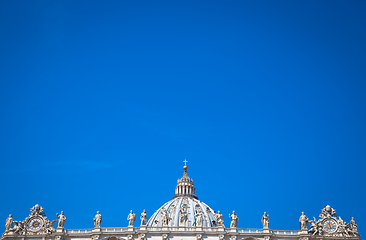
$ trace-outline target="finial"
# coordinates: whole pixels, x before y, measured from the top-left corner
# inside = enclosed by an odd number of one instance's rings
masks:
[[[187,167],[186,163],[189,162],[185,159],[183,162],[185,163],[184,167],[183,167],[185,171],[186,171],[188,167]]]

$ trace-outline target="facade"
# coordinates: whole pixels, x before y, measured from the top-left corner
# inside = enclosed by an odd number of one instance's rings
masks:
[[[184,166],[184,172],[182,178],[178,179],[173,198],[162,206],[147,221],[147,215],[145,211],[140,216],[140,227],[134,227],[136,220],[136,215],[131,211],[128,216],[129,226],[120,228],[109,228],[101,227],[102,216],[99,212],[94,216],[94,229],[64,229],[66,217],[62,211],[60,215],[57,214],[58,220],[49,221],[43,208],[37,204],[31,208],[31,212],[27,218],[22,221],[14,221],[11,214],[6,220],[6,229],[0,240],[204,240],[318,240],[333,240],[337,239],[360,240],[360,236],[357,231],[357,225],[353,217],[348,224],[335,214],[335,210],[328,205],[321,212],[318,219],[309,220],[303,212],[300,218],[300,230],[273,230],[269,228],[269,219],[266,213],[262,216],[263,229],[247,229],[237,228],[239,218],[234,212],[230,214],[231,222],[225,227],[222,214],[218,211],[216,212],[207,205],[199,200],[195,192],[193,181],[188,175],[187,166]],[[57,228],[53,227],[57,221]]]

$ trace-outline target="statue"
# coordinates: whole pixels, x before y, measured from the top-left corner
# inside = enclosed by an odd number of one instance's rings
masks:
[[[20,234],[24,234],[26,230],[23,222],[21,221],[14,221],[15,225],[13,229],[14,233]]]
[[[231,213],[231,216],[229,212],[229,216],[231,219],[230,228],[236,228],[238,223],[239,218],[238,218],[236,214],[235,216],[235,211],[233,211],[232,215]]]
[[[66,216],[65,216],[63,211],[62,210],[60,216],[57,212],[56,217],[58,217],[59,221],[58,219],[58,228],[64,228],[65,220],[66,220]]]
[[[43,207],[42,207],[38,204],[37,204],[31,208],[30,211],[31,211],[30,216],[40,215],[42,216],[46,216],[46,214],[42,211],[44,210]]]
[[[269,227],[269,217],[265,211],[263,217],[262,215],[262,220],[261,220],[263,225],[263,229],[268,229]]]
[[[12,214],[10,214],[8,218],[6,220],[5,228],[6,226],[6,231],[10,231],[12,229],[13,225],[13,221]]]
[[[345,223],[342,218],[339,215],[339,219],[337,220],[338,226],[337,232],[348,237],[349,237],[349,235],[347,229],[348,225],[347,227],[346,221]]]
[[[133,227],[136,217],[136,215],[132,212],[134,211],[130,210],[130,214],[128,215],[127,220],[129,221],[129,225],[127,226],[131,227],[131,226]]]
[[[142,210],[144,211],[142,212],[140,217],[141,221],[141,226],[142,226],[146,225],[147,221],[147,217],[146,210]]]
[[[188,206],[184,205],[180,208],[179,213],[180,211],[179,220],[179,226],[185,226],[188,219],[187,207]]]
[[[53,228],[53,224],[57,221],[59,220],[57,220],[49,221],[47,217],[44,217],[45,225],[45,233],[47,234],[51,234],[56,231],[54,227]]]
[[[302,215],[301,215],[299,220],[300,224],[300,229],[303,230],[307,231],[307,225],[309,221],[309,220],[305,214],[306,213],[302,212]]]
[[[223,216],[220,212],[219,210],[217,214],[215,214],[215,218],[216,220],[217,226],[221,226],[224,227],[224,225]]]
[[[323,219],[325,218],[336,217],[337,217],[335,209],[331,208],[328,204],[326,207],[322,209],[322,213],[318,216]]]
[[[163,209],[162,207],[162,213],[161,211],[162,216],[162,220],[163,226],[168,226],[169,221],[169,217],[167,212],[164,207]]]
[[[203,226],[203,222],[202,213],[198,211],[197,210],[195,215],[196,219],[196,227],[201,227]]]
[[[97,213],[94,218],[94,222],[95,228],[100,228],[100,227],[102,220],[102,216],[98,210]]]
[[[357,229],[358,225],[356,223],[354,219],[354,217],[352,217],[349,224],[349,227],[352,233],[357,234],[358,234]]]
[[[313,236],[318,233],[319,233],[319,224],[315,218],[315,217],[312,218],[315,219],[308,222],[311,223],[311,226],[308,232],[308,233],[313,235]]]

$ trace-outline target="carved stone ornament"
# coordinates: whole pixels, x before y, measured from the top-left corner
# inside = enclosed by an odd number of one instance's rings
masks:
[[[250,237],[245,237],[243,238],[239,239],[241,240],[258,240],[258,238]]]
[[[219,240],[223,240],[225,237],[224,235],[219,235]]]
[[[163,234],[162,236],[162,240],[167,240],[168,238],[168,234]]]
[[[54,239],[57,240],[62,240],[65,238],[61,235],[57,235],[57,237],[56,235]]]
[[[202,235],[201,234],[197,234],[196,236],[196,240],[201,240],[202,239]]]
[[[270,240],[272,238],[270,236],[266,236],[265,235],[264,240]]]
[[[322,213],[318,216],[321,218],[317,221],[315,217],[312,218],[315,220],[307,221],[312,225],[307,232],[313,236],[324,236],[347,237],[359,237],[357,230],[357,226],[353,217],[348,225],[342,218],[337,216],[335,210],[328,205],[323,209],[322,208]]]
[[[113,236],[109,236],[102,238],[98,239],[100,240],[126,240],[120,237],[115,236],[111,235]]]
[[[236,240],[237,238],[237,236],[232,236],[231,235],[230,240]]]
[[[132,240],[133,239],[133,235],[128,235],[127,238],[128,240]]]
[[[92,235],[92,239],[94,240],[98,240],[100,237],[100,235]]]
[[[53,225],[58,220],[49,221],[46,215],[43,211],[44,209],[37,204],[30,209],[31,212],[29,216],[22,221],[13,221],[11,214],[6,222],[6,228],[5,235],[11,234],[20,235],[34,235],[43,234],[48,235],[53,233],[56,231]],[[11,226],[14,222],[14,227]]]
[[[146,238],[145,234],[139,234],[139,240],[145,240]]]

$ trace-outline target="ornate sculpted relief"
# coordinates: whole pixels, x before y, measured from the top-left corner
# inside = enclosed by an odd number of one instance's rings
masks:
[[[11,214],[6,221],[6,230],[4,234],[7,235],[13,234],[20,235],[25,235],[25,234],[29,235],[44,234],[48,235],[53,233],[56,231],[53,225],[58,220],[49,221],[46,215],[43,211],[44,209],[37,204],[30,209],[31,212],[29,216],[22,221],[14,221]],[[15,224],[13,228],[13,223]]]
[[[184,201],[182,202],[184,202],[181,207],[179,211],[179,226],[186,226],[188,218],[188,204]]]
[[[312,225],[307,233],[314,235],[332,236],[341,237],[358,237],[359,235],[357,231],[357,225],[353,217],[348,225],[342,218],[337,216],[335,210],[328,205],[322,210],[322,212],[319,216],[320,219],[317,221],[315,217],[313,217],[314,220],[307,221]]]

